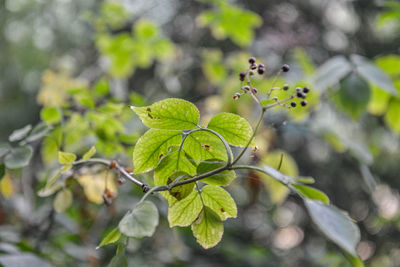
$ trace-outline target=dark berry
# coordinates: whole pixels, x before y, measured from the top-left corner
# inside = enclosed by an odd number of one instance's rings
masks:
[[[290,69],[289,65],[285,64],[281,67],[281,68],[283,72],[288,72]]]
[[[250,67],[253,71],[254,70],[257,68],[257,64],[251,64]]]
[[[264,64],[259,64],[258,67],[261,68],[265,68]]]
[[[304,94],[302,92],[298,91],[297,92],[296,94],[298,98],[304,98]]]
[[[239,77],[240,75],[240,80],[243,81],[244,81],[246,74],[244,72],[240,72]]]
[[[296,107],[297,105],[298,104],[294,101],[290,103],[292,104],[291,105],[292,107]]]
[[[303,107],[307,105],[307,101],[306,100],[302,100],[304,101],[301,101],[301,106],[303,106]]]
[[[304,93],[308,93],[310,91],[309,87],[305,86],[304,88],[303,86],[303,91]]]
[[[259,75],[260,75],[264,74],[265,70],[264,68],[258,68],[258,70],[257,71]]]
[[[254,64],[256,60],[254,57],[250,57],[248,61],[250,64]]]
[[[259,93],[258,92],[257,88],[252,88],[252,92],[255,94]]]
[[[287,84],[286,83],[283,87],[283,91],[284,89],[285,91],[289,89],[289,85]]]

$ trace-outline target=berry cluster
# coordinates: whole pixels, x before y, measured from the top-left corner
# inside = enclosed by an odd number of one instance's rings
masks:
[[[261,103],[256,95],[258,92],[257,88],[251,87],[251,76],[253,76],[256,69],[259,75],[263,75],[265,72],[265,68],[264,64],[256,64],[256,60],[254,57],[250,57],[248,61],[250,65],[247,71],[239,73],[239,77],[242,82],[242,93],[235,93],[232,99],[236,100],[243,94],[251,94],[258,103]],[[293,108],[297,106],[297,101],[291,101],[295,98],[301,99],[300,105],[304,107],[307,105],[306,97],[310,90],[309,86],[302,87],[297,87],[295,92],[287,98],[280,100],[276,97],[271,98],[276,102],[266,107],[272,107],[278,105],[288,108]],[[281,72],[288,72],[290,69],[289,65],[285,64],[281,67],[279,72],[276,76],[272,86],[267,95],[268,100],[273,90],[281,90],[288,91],[290,88],[288,84],[286,84],[281,87],[274,87],[276,81]],[[290,106],[286,104],[290,101]],[[243,84],[246,81],[246,85]]]

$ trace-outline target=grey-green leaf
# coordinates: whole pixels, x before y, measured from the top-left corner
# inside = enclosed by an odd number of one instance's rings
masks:
[[[0,157],[2,157],[11,151],[12,148],[11,147],[8,143],[1,143],[0,146]]]
[[[366,110],[370,97],[371,91],[369,86],[367,82],[363,79],[356,73],[352,73],[340,82],[340,87],[341,87],[338,93],[337,103],[340,108],[348,113],[353,119],[357,120]]]
[[[352,69],[351,65],[347,59],[343,56],[335,56],[327,61],[317,69],[315,78],[314,79],[314,88],[320,92],[324,91],[328,88],[340,82],[340,80],[350,73]]]
[[[26,137],[29,132],[31,131],[32,127],[30,124],[25,126],[24,127],[13,131],[11,135],[9,137],[9,141],[12,142],[18,141],[21,140]]]
[[[3,164],[0,164],[0,182],[2,178],[3,178],[5,174],[5,164],[1,163]]]
[[[253,132],[252,128],[247,120],[238,115],[230,113],[219,113],[212,118],[209,123],[207,127],[217,132],[224,137],[225,140],[230,144],[234,146],[239,146],[243,147],[246,146],[252,136]],[[250,145],[253,146],[254,144],[254,138]]]
[[[128,265],[127,256],[126,258],[125,251],[125,245],[123,244],[119,244],[117,248],[116,255],[113,257],[108,265],[108,267],[127,267]]]
[[[201,181],[211,185],[217,185],[226,186],[228,185],[235,179],[236,175],[234,171],[232,170],[227,170],[223,171],[208,177],[204,179]],[[218,168],[222,167],[226,165],[226,162],[216,159],[210,159],[200,163],[197,168],[197,173],[200,174],[204,173],[209,172]]]
[[[51,128],[50,126],[45,123],[42,122],[42,123],[37,124],[27,137],[26,140],[28,142],[32,142],[37,140],[47,135],[49,132]]]
[[[159,162],[168,152],[168,148],[171,146],[180,144],[182,138],[181,135],[181,131],[176,131],[157,129],[150,129],[139,139],[136,145],[133,153],[133,157],[134,173],[141,173],[149,171],[155,168]]]
[[[151,104],[153,105],[142,107],[137,107],[131,106],[131,109],[139,116],[143,123],[150,128],[162,129],[179,130],[187,130],[195,128],[199,124],[200,114],[196,106],[190,102],[184,100],[182,99],[170,98]]]
[[[360,239],[360,233],[359,229],[349,216],[342,211],[335,207],[331,205],[327,205],[317,200],[305,199],[305,204],[310,215],[313,221],[324,234],[331,240],[343,249],[352,255],[356,256],[356,247]]]
[[[11,153],[7,154],[4,160],[4,162],[7,168],[11,169],[15,169],[23,167],[27,165],[29,165],[28,164],[33,153],[33,150],[31,146],[22,146],[12,150]]]
[[[398,95],[397,91],[390,76],[388,75],[381,69],[366,58],[359,55],[352,54],[350,58],[357,68],[358,73],[365,79],[369,82],[384,90],[394,96]]]
[[[148,201],[143,201],[136,206],[133,210],[128,212],[122,219],[119,224],[119,229],[121,233],[129,237],[134,237],[141,238],[147,236],[152,236],[159,222],[159,216],[157,208],[152,202]]]

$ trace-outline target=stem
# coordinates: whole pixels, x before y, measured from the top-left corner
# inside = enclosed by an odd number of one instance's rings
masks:
[[[206,128],[201,128],[202,130],[210,132],[217,136],[223,143],[225,147],[227,154],[227,166],[231,166],[233,164],[232,161],[232,152],[230,147],[226,140],[217,132],[213,130]]]
[[[114,162],[115,164],[115,168],[129,180],[135,184],[143,188],[143,190],[147,191],[148,190],[147,185],[146,185],[137,179],[135,178],[126,171],[125,168],[118,164],[117,162],[109,160],[97,158],[90,158],[92,159],[81,160],[74,162],[73,165],[77,165],[89,162],[102,164],[104,165],[111,166]]]
[[[280,105],[284,103],[289,100],[293,99],[296,96],[292,95],[291,96],[284,99],[275,103],[268,105],[264,107],[265,109],[269,109],[278,105]]]
[[[264,165],[264,168],[256,167],[257,166],[243,165],[237,165],[229,168],[230,170],[241,169],[253,170],[256,171],[261,172],[270,176],[274,179],[283,184],[287,186],[289,186],[295,182],[292,178],[286,175],[267,165]]]
[[[232,165],[233,165],[238,162],[243,155],[246,151],[250,144],[254,138],[259,128],[262,121],[264,115],[266,111],[266,108],[264,107],[263,106],[262,111],[256,126],[251,137],[246,145],[240,153],[232,163]]]
[[[142,197],[138,204],[142,203],[150,194],[156,191],[161,191],[160,189],[168,190],[168,186],[164,185],[157,185],[159,186],[155,186],[148,190],[144,196]]]

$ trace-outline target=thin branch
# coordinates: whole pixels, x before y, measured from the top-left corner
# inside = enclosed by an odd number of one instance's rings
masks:
[[[232,163],[232,165],[233,165],[238,162],[243,155],[246,151],[250,144],[253,140],[258,130],[263,119],[263,117],[266,111],[266,107],[265,109],[263,106],[261,114],[251,137],[246,145],[242,150],[240,153]]]
[[[114,164],[113,168],[117,169],[123,176],[135,184],[143,188],[143,191],[146,192],[149,190],[148,186],[132,176],[132,175],[127,172],[125,168],[115,161],[97,158],[93,158],[85,160],[80,160],[73,163],[73,165],[77,165],[90,162],[93,163],[97,163],[105,165],[110,167],[111,168]]]

